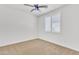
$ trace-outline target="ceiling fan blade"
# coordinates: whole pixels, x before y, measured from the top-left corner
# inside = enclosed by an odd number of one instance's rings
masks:
[[[35,7],[33,5],[27,4],[23,4],[26,6]]]
[[[32,12],[37,9],[32,9],[31,12]]]
[[[43,6],[39,6],[39,8],[48,8],[48,6],[46,5],[41,5]]]

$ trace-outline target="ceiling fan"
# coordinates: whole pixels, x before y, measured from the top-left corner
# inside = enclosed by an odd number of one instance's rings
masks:
[[[34,4],[35,5],[27,4],[23,4],[26,6],[33,7],[33,10],[32,8],[31,12],[36,11],[40,11],[40,8],[48,8],[48,5],[44,5]]]

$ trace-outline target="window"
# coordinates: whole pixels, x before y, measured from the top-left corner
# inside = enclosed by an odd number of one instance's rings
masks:
[[[54,15],[53,16],[45,17],[45,32],[60,32],[60,13]]]

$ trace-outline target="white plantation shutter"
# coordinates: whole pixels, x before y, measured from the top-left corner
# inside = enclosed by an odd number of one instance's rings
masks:
[[[51,17],[46,17],[45,20],[45,32],[51,32]]]
[[[52,16],[52,32],[60,32],[60,14],[56,14],[55,16]]]
[[[60,16],[61,18],[60,13],[58,13],[52,16],[46,17],[45,18],[45,32],[60,32]]]

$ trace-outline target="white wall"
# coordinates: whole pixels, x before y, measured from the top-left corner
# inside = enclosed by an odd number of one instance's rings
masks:
[[[29,39],[31,39],[35,37],[36,37],[36,17],[31,15],[28,13],[23,12],[15,9],[12,9],[8,7],[5,5],[0,5],[0,46],[2,46],[15,43],[18,42],[25,41]]]
[[[38,31],[39,37],[44,39],[45,40],[59,44],[66,47],[74,49],[79,51],[79,45],[78,47],[79,43],[79,5],[69,5],[62,8],[59,8],[58,10],[50,12],[46,14],[39,17],[38,20]],[[61,12],[61,21],[62,19],[61,24],[61,32],[59,33],[46,33],[44,30],[44,18],[45,16],[49,16],[55,14],[57,12]]]

